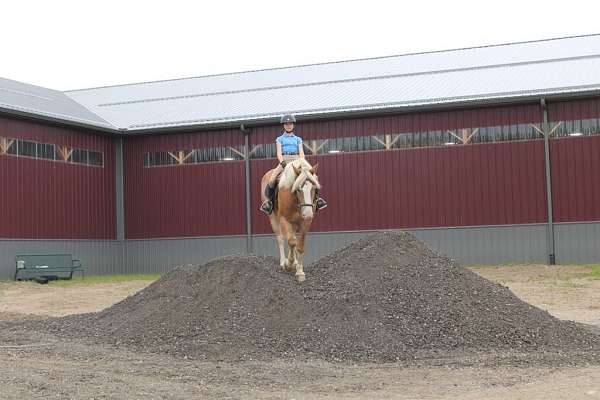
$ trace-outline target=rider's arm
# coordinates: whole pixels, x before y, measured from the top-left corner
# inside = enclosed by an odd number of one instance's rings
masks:
[[[299,146],[299,157],[301,158],[305,158],[305,154],[303,149],[303,145],[302,141],[300,141]]]
[[[279,162],[281,163],[283,159],[282,154],[282,147],[281,145],[277,140],[276,145],[276,156]]]

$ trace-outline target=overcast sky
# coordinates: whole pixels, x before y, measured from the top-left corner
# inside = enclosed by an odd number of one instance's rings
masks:
[[[0,23],[1,47],[0,77],[12,79],[59,90],[83,88],[322,62],[371,57],[595,33],[600,33],[600,6],[595,1],[460,1],[329,1],[323,0],[283,1],[181,1],[177,0],[161,1],[91,1],[34,1],[21,0],[2,2]]]

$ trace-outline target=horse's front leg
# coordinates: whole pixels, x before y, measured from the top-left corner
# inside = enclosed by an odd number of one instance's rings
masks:
[[[296,248],[296,260],[297,260],[295,276],[298,282],[303,282],[305,279],[305,275],[303,271],[303,263],[304,253],[297,250]]]
[[[286,258],[284,246],[284,237],[281,233],[276,236],[276,238],[279,251],[280,260],[279,264],[282,271],[285,271],[287,268]]]
[[[279,233],[280,233],[277,237],[277,244],[279,247],[279,264],[282,270],[288,272],[292,272],[296,270],[296,265],[295,267],[296,259],[295,255],[296,237],[293,227],[288,221],[283,218],[279,218]],[[287,258],[286,258],[284,249],[283,244],[284,237],[286,238],[288,243],[289,251]]]
[[[295,230],[291,224],[286,220],[282,219],[280,223],[282,230],[285,234],[287,239],[289,251],[288,256],[285,263],[285,270],[290,272],[295,271],[297,265],[296,252],[296,248],[297,242]]]
[[[282,231],[282,228],[280,224],[274,216],[271,216],[270,220],[273,231],[276,236],[276,240],[279,252],[280,260],[279,264],[282,271],[285,271],[287,266],[286,263],[286,259],[284,245],[284,235]]]
[[[303,269],[304,252],[304,248],[306,236],[306,230],[301,228],[299,238],[295,249],[296,253],[296,260],[297,260],[295,276],[298,282],[303,282],[305,279],[305,275]]]
[[[290,234],[287,239],[288,241],[288,245],[289,249],[288,256],[286,262],[286,271],[292,272],[297,269],[298,261],[296,257],[296,252],[297,240],[294,233]]]

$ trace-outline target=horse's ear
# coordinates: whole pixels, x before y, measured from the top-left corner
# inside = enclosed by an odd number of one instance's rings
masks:
[[[301,171],[301,169],[292,164],[292,167],[296,175],[300,175]]]
[[[313,166],[312,167],[310,170],[311,174],[316,174],[318,169],[318,163]]]

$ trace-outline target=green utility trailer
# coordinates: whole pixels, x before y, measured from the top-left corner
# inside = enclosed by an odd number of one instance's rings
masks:
[[[81,272],[84,278],[85,272],[80,260],[76,259],[70,254],[47,254],[45,255],[17,255],[15,258],[15,280],[22,280],[33,279],[45,281],[56,279],[72,279],[73,272]]]

